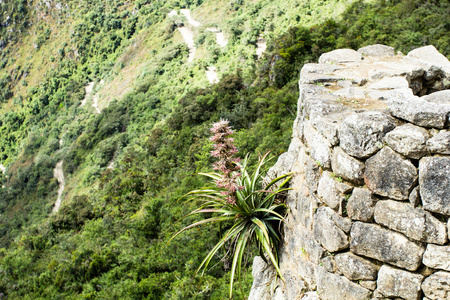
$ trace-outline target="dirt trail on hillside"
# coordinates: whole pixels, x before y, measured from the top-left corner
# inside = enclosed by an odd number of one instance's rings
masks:
[[[217,71],[215,67],[213,66],[209,67],[208,67],[206,71],[206,75],[208,80],[211,84],[214,84],[219,82]]]
[[[53,213],[59,212],[57,211],[59,210],[61,203],[62,199],[62,195],[65,185],[65,180],[62,167],[63,165],[63,161],[59,161],[54,169],[54,177],[57,178],[59,185],[57,201],[56,200],[55,206],[53,209]]]
[[[261,58],[261,57],[265,50],[266,50],[267,46],[266,40],[261,37],[260,36],[257,40],[256,45],[257,47],[256,52],[258,59]]]
[[[182,14],[185,16],[189,24],[195,27],[197,27],[201,25],[202,24],[197,21],[196,21],[191,17],[190,10],[186,9],[181,9],[180,12]]]
[[[228,42],[223,33],[220,29],[212,27],[208,28],[205,29],[210,32],[215,33],[216,37],[216,43],[221,47],[225,47],[228,43]]]
[[[194,60],[196,49],[193,38],[193,33],[189,28],[185,27],[179,27],[178,30],[179,30],[189,49],[189,53],[188,62],[192,62]]]
[[[94,84],[94,82],[89,82],[85,87],[85,96],[81,103],[80,107],[83,107],[86,103],[88,98],[92,92]]]

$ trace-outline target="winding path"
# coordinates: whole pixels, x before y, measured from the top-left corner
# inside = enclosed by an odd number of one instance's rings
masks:
[[[261,58],[262,54],[263,54],[267,47],[267,44],[265,39],[261,37],[258,37],[256,44],[257,47],[256,52],[258,59]]]
[[[59,210],[61,203],[62,199],[62,195],[65,185],[65,180],[62,167],[63,165],[63,161],[59,161],[54,169],[54,177],[57,178],[59,184],[58,195],[57,200],[53,209],[53,213],[59,212],[57,211]]]

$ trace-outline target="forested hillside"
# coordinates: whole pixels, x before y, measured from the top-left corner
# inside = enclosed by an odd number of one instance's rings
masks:
[[[0,2],[0,165],[6,169],[0,176],[0,298],[17,299],[226,299],[230,260],[225,249],[211,262],[209,271],[203,277],[194,275],[199,264],[220,236],[220,228],[206,226],[186,232],[167,244],[172,235],[197,218],[182,219],[196,204],[177,200],[184,194],[206,183],[194,173],[212,170],[210,124],[226,118],[236,131],[235,140],[241,157],[251,152],[251,163],[256,161],[257,153],[273,149],[274,154],[283,153],[290,142],[291,128],[297,108],[299,70],[304,63],[316,61],[322,53],[338,48],[354,48],[377,43],[389,45],[403,52],[431,43],[443,54],[450,58],[450,3],[445,1],[393,0],[356,1],[342,0],[325,1],[211,0],[155,1],[145,0],[44,1],[4,0]],[[251,270],[247,268],[245,279],[235,285],[234,297],[245,298],[251,284]],[[54,176],[54,168],[60,162],[65,183],[59,210],[54,210],[60,184]]]

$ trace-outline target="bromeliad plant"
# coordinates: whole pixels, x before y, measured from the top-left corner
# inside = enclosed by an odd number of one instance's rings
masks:
[[[191,191],[184,196],[191,200],[201,200],[201,206],[188,215],[203,214],[209,214],[213,213],[212,217],[194,223],[182,229],[172,239],[184,231],[203,224],[232,224],[198,267],[197,272],[203,268],[202,275],[212,259],[220,249],[226,245],[231,245],[230,251],[232,258],[229,296],[232,297],[233,284],[236,273],[240,277],[245,251],[251,251],[251,246],[256,246],[262,258],[272,263],[278,275],[283,280],[278,264],[278,247],[281,239],[280,234],[280,227],[287,209],[286,204],[280,199],[279,195],[289,189],[285,188],[290,178],[289,174],[285,174],[266,183],[268,155],[269,151],[261,157],[253,172],[250,172],[248,164],[248,154],[241,164],[239,159],[233,156],[238,152],[230,136],[233,132],[228,125],[228,121],[221,120],[213,125],[211,131],[215,134],[211,139],[214,143],[214,150],[210,154],[219,159],[213,164],[214,170],[220,172],[204,173],[198,173],[211,179],[214,187]]]

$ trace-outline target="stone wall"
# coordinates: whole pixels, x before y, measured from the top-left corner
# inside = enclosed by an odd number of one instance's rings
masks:
[[[293,136],[289,151],[282,155],[271,172],[273,176],[291,171],[295,173],[287,200],[289,212],[284,229],[284,243],[280,251],[280,265],[285,281],[276,280],[272,269],[267,267],[260,257],[255,258],[253,266],[254,282],[249,299],[343,299],[347,300],[382,299],[450,299],[450,130],[450,62],[432,46],[416,49],[406,55],[394,53],[394,48],[374,44],[356,51],[347,49],[336,50],[322,55],[318,64],[306,64],[301,71],[297,119],[294,124]]]

